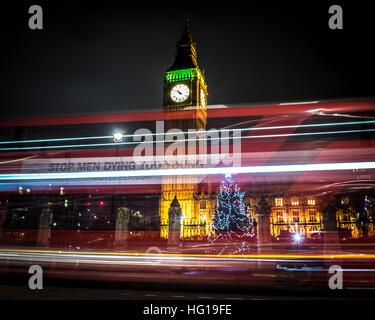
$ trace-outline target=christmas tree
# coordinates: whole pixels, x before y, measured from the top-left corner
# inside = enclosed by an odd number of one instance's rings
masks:
[[[217,197],[216,208],[216,212],[210,226],[209,240],[213,243],[217,243],[219,248],[219,254],[223,253],[228,247],[233,247],[233,253],[243,253],[250,250],[246,240],[254,236],[253,227],[253,222],[246,213],[245,209],[244,200],[245,192],[241,192],[239,186],[235,183],[230,174],[227,174],[224,181],[221,183]],[[220,243],[225,246],[220,247]]]

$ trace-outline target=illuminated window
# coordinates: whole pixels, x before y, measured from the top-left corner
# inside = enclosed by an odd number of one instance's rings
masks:
[[[283,223],[284,221],[284,216],[283,211],[277,211],[277,222],[279,223]]]
[[[315,199],[308,199],[308,205],[315,205],[316,204]]]
[[[314,211],[309,211],[309,221],[312,222],[316,222],[316,212]]]
[[[298,224],[299,220],[299,211],[293,211],[293,222],[296,223],[297,222]]]
[[[281,198],[275,198],[275,205],[278,206],[283,206],[283,199]]]
[[[201,201],[200,204],[200,209],[206,209],[206,201]]]
[[[297,198],[293,198],[295,199],[292,199],[292,205],[294,206],[298,206],[299,204],[299,200]]]

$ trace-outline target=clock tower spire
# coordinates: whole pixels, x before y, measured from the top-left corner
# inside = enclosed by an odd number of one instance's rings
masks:
[[[185,27],[181,37],[177,44],[175,60],[171,67],[166,71],[171,71],[175,70],[191,68],[197,68],[198,66],[197,61],[196,46],[192,39],[190,31],[190,19],[191,18],[187,17],[185,23]]]
[[[187,110],[204,110],[203,119],[200,119],[205,123],[199,124],[197,129],[204,129],[206,120],[207,87],[205,81],[204,73],[200,69],[198,65],[197,58],[196,45],[193,41],[190,30],[190,18],[186,17],[184,30],[179,41],[177,42],[175,58],[173,64],[165,71],[164,80],[163,110],[169,112]],[[193,127],[187,129],[194,129],[194,125]]]

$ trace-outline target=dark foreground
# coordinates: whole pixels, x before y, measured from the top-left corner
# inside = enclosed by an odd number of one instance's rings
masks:
[[[28,285],[28,276],[0,276],[0,300],[141,300],[198,300],[205,302],[220,300],[230,301],[253,300],[355,300],[375,300],[375,290],[351,287],[340,290],[328,290],[305,287],[277,286],[271,288],[225,285],[206,285],[179,283],[152,284],[148,283],[128,282],[85,281],[81,280],[53,279],[43,279],[43,289],[31,290]]]

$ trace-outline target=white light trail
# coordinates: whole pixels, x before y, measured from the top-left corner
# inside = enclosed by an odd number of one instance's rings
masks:
[[[213,129],[206,131],[203,130],[198,132],[201,133],[219,132],[226,131],[232,132],[241,131],[254,131],[265,130],[284,129],[299,128],[318,127],[333,126],[370,124],[375,123],[375,120],[370,120],[366,121],[357,121],[347,122],[327,123],[304,124],[296,125],[275,126],[261,127],[253,127],[233,129]],[[3,144],[33,143],[46,142],[76,141],[85,140],[112,139],[113,139],[113,135],[109,135],[107,136],[79,137],[65,138],[42,139],[34,140],[27,140],[5,141],[0,141],[0,145]],[[132,134],[122,136],[123,139],[135,137],[140,136],[151,136],[166,135],[164,136],[175,134],[166,132],[167,133],[156,133],[136,135],[130,135]],[[40,149],[44,147],[21,147],[19,148],[0,148],[0,150],[20,150],[28,148]],[[50,147],[57,148],[61,147],[84,146],[86,145],[70,145],[68,146],[47,146]],[[93,146],[109,145],[114,145],[116,144],[104,143],[98,144],[93,144]],[[189,132],[181,132],[184,134],[189,134]]]
[[[153,176],[176,176],[197,175],[238,174],[261,173],[278,173],[301,172],[328,171],[350,170],[357,169],[375,169],[375,162],[347,162],[345,163],[330,163],[275,165],[255,166],[233,167],[220,167],[198,168],[186,168],[164,169],[132,170],[110,171],[84,172],[51,173],[9,174],[0,174],[0,181],[27,180],[64,179],[88,179],[99,178],[122,177]]]
[[[130,141],[128,142],[100,143],[86,144],[69,145],[47,146],[20,147],[0,148],[0,151],[7,151],[30,150],[55,149],[70,148],[96,147],[109,146],[130,145],[139,144],[139,141]],[[281,137],[304,136],[318,135],[339,134],[355,133],[370,132],[374,132],[375,129],[361,129],[359,130],[354,130],[332,131],[324,132],[326,131],[318,132],[292,133],[280,134],[261,135],[251,136],[246,136],[240,138],[242,139],[251,139],[268,138]],[[195,141],[204,140],[207,138],[199,138],[195,139],[184,139],[179,141]],[[159,143],[167,143],[174,142],[177,140],[160,140]],[[244,129],[224,129],[221,131],[239,131]],[[234,139],[231,137],[220,137],[219,140],[229,140]],[[200,133],[205,133],[205,131],[197,132],[198,137]],[[149,136],[148,134],[138,136]],[[215,140],[214,137],[210,140]],[[157,135],[156,133],[151,135]],[[166,135],[170,133],[165,133]],[[113,139],[113,136],[110,137]]]
[[[305,102],[289,102],[279,103],[280,106],[285,105],[293,105],[308,104],[315,104],[321,102],[319,101],[309,101]]]

